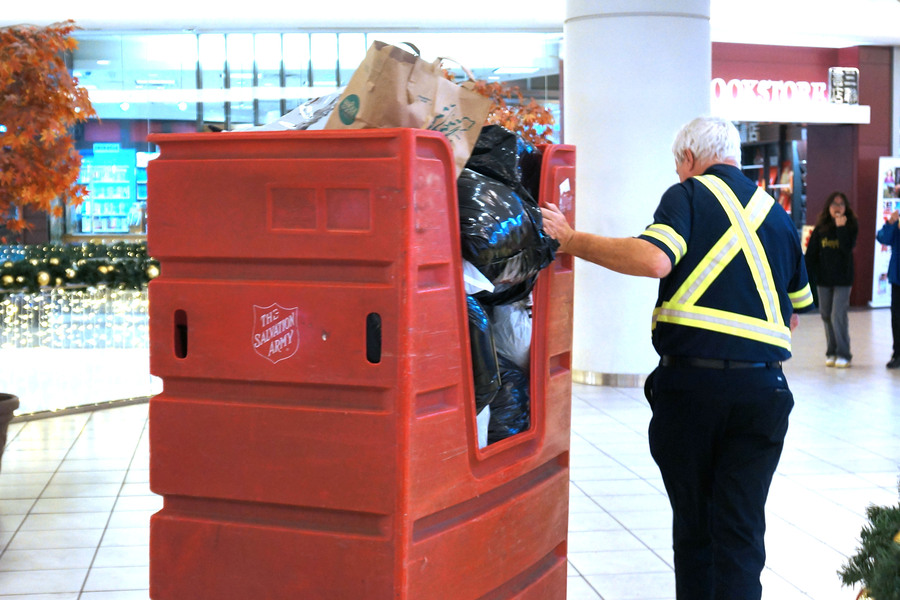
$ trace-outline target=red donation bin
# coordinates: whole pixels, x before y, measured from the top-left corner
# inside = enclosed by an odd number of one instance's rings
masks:
[[[453,156],[441,133],[412,129],[372,130],[202,133],[152,135],[162,154],[149,165],[149,253],[160,261],[160,276],[150,284],[151,372],[163,379],[163,392],[150,401],[150,486],[165,502],[150,524],[150,596],[155,600],[482,600],[493,599],[564,600],[566,593],[573,258],[562,254],[538,278],[534,293],[530,430],[478,449],[466,302],[464,294]],[[574,148],[548,145],[544,150],[541,197],[574,212]]]

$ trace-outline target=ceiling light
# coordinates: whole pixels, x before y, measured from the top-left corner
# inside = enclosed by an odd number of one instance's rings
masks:
[[[175,80],[167,79],[138,79],[134,81],[136,85],[145,85],[170,86],[176,84]]]
[[[108,65],[110,64],[110,60],[105,59],[101,59],[96,61],[98,65]]]
[[[523,75],[536,73],[540,68],[532,66],[530,67],[503,67],[495,69],[493,73],[497,75]]]

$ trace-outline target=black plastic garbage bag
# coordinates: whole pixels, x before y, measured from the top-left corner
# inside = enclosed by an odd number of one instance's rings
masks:
[[[518,154],[518,138],[514,133],[499,125],[487,125],[481,131],[468,161],[466,167],[496,180],[510,187],[516,188],[521,181],[521,177],[518,168],[519,163]]]
[[[462,255],[489,279],[496,286],[493,293],[483,292],[476,295],[482,303],[492,305],[524,298],[530,291],[537,273],[552,262],[559,242],[543,233],[541,211],[531,199],[494,179],[467,168],[462,171],[457,181],[460,216]]]
[[[500,365],[501,385],[490,405],[490,419],[488,427],[488,443],[490,444],[530,429],[530,403],[528,374],[519,368],[511,361],[499,354],[498,359]]]
[[[522,185],[535,201],[539,199],[540,182],[543,154],[540,149],[533,145],[526,142],[520,137],[517,138],[518,169]]]
[[[521,195],[527,195],[527,199],[532,201],[538,199],[540,171],[542,155],[539,149],[526,141],[520,136],[499,125],[489,125],[484,127],[480,133],[466,167],[503,183]]]
[[[499,306],[514,303],[523,300],[528,297],[532,291],[537,279],[537,273],[527,279],[519,283],[512,285],[501,285],[495,288],[494,292],[480,292],[475,296],[486,306]]]
[[[491,402],[500,386],[501,378],[491,323],[484,309],[478,301],[471,296],[467,296],[469,325],[475,394],[476,414]]]

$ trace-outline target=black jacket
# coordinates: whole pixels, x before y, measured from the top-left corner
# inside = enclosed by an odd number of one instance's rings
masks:
[[[851,286],[854,278],[853,257],[852,252],[856,242],[858,231],[858,223],[848,221],[844,227],[836,227],[832,224],[815,228],[810,237],[806,253],[807,269],[816,285],[828,287],[837,286]]]

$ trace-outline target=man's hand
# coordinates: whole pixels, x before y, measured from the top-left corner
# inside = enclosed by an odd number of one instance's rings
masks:
[[[546,207],[541,207],[541,211],[543,216],[543,229],[546,234],[560,242],[560,251],[566,252],[568,244],[574,236],[575,232],[569,225],[565,216],[556,205],[547,202]]]
[[[799,324],[799,315],[796,313],[792,313],[790,320],[790,330],[793,332]]]
[[[891,214],[888,219],[888,222],[892,224],[897,224],[900,219],[900,210],[894,210]]]
[[[649,241],[635,237],[617,238],[607,237],[587,232],[576,232],[568,223],[565,216],[556,205],[550,203],[541,208],[543,219],[543,231],[560,242],[560,251],[622,274],[658,278],[666,277],[671,271],[673,265],[666,253]]]

